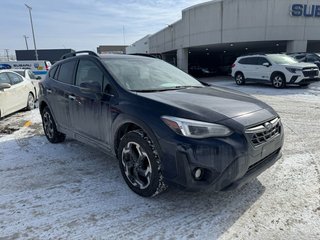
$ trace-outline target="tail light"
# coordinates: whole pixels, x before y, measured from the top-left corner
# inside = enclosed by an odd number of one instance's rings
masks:
[[[233,63],[231,67],[232,68],[234,68],[235,67],[235,63]]]

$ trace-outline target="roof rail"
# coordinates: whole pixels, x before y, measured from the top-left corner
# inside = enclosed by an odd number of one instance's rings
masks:
[[[95,56],[98,57],[98,56],[95,52],[86,50],[85,51],[81,51],[73,52],[66,54],[65,54],[59,59],[61,60],[66,59],[68,58],[77,56],[78,54],[87,53],[89,55]]]
[[[262,52],[254,52],[252,53],[247,53],[240,55],[241,57],[246,56],[259,55],[266,55],[266,53]]]

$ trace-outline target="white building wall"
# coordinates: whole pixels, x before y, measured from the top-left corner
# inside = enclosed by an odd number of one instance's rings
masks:
[[[320,40],[320,18],[308,17],[294,17],[290,15],[290,6],[295,3],[308,4],[320,4],[318,0],[217,0],[190,7],[182,11],[182,19],[162,30],[150,36],[150,52],[166,52],[179,49],[214,44],[259,41],[276,41],[285,40],[289,41],[316,40]]]
[[[137,41],[131,45],[126,48],[126,54],[145,53],[149,53],[149,39],[150,35],[148,35],[143,38]]]

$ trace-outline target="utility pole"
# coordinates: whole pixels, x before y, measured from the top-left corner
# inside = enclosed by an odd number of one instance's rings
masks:
[[[8,62],[10,60],[9,55],[9,49],[4,49],[6,53],[7,59]]]
[[[32,31],[33,37],[34,46],[35,50],[35,55],[37,61],[38,59],[38,55],[36,46],[36,42],[35,37],[33,24],[31,12],[32,8],[26,4],[24,5],[28,8],[29,12],[30,19]]]
[[[28,47],[27,37],[28,39],[29,37],[25,35],[22,36],[24,37],[27,50],[29,50]]]
[[[123,42],[125,46],[125,28],[123,24]]]

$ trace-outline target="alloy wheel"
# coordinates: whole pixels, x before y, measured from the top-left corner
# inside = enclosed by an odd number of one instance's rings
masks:
[[[29,93],[28,98],[28,106],[27,104],[28,108],[29,109],[31,109],[29,110],[34,109],[35,105],[34,100],[34,98],[31,93],[30,95]]]
[[[127,178],[132,185],[141,189],[145,189],[149,186],[151,181],[152,171],[151,163],[149,157],[146,152],[138,143],[132,142],[128,142],[126,146],[122,150],[121,162],[124,168],[124,172]]]
[[[45,132],[48,137],[52,139],[54,136],[54,131],[53,122],[51,117],[49,113],[50,112],[45,112],[43,115],[43,123]]]
[[[242,74],[238,74],[236,77],[236,83],[239,85],[243,84],[243,82],[244,78]]]
[[[279,88],[283,86],[283,80],[281,76],[275,76],[273,80],[273,83],[274,87]]]

